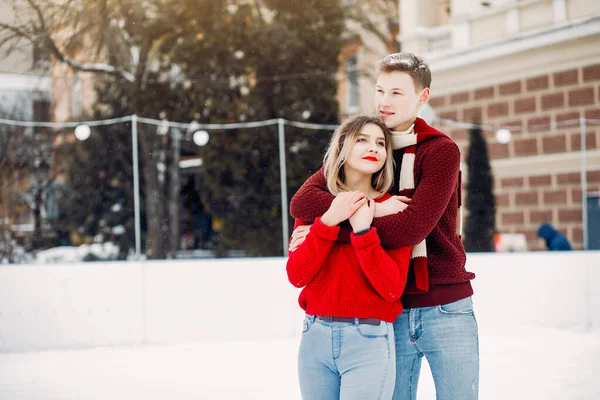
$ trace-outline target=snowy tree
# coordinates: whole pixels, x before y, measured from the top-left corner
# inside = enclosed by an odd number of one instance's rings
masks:
[[[234,9],[230,8],[215,16],[215,28],[205,30],[198,41],[174,43],[173,61],[182,67],[182,81],[177,83],[176,93],[184,93],[172,111],[185,109],[190,114],[179,119],[198,117],[200,122],[234,122],[264,120],[278,118],[323,123],[337,123],[336,81],[335,77],[343,20],[342,10],[337,2],[309,0],[300,7],[289,1],[265,1],[257,8],[247,2]],[[221,223],[221,244],[227,248],[244,250],[246,254],[266,256],[282,255],[282,234],[278,131],[276,125],[270,127],[221,131],[213,131],[208,145],[198,150],[205,166],[201,177],[204,198],[210,211]],[[304,130],[286,127],[288,200],[306,178],[320,167],[325,146],[329,140],[331,132]],[[184,91],[187,84],[191,90]]]
[[[63,171],[60,165],[56,165],[54,161],[59,150],[52,146],[51,135],[48,129],[18,127],[0,123],[0,258],[5,258],[11,261],[15,261],[13,255],[16,243],[15,229],[19,226],[27,225],[32,222],[32,232],[21,229],[21,243],[28,252],[53,244],[53,240],[46,227],[52,216],[48,214],[49,204],[56,179]],[[8,112],[0,110],[0,118],[22,119],[22,114],[15,110]]]
[[[145,110],[147,80],[153,66],[160,64],[161,54],[158,50],[161,43],[171,36],[177,36],[182,25],[194,23],[193,19],[185,14],[187,10],[181,6],[181,2],[172,0],[69,0],[58,2],[49,2],[38,0],[6,0],[14,15],[13,21],[0,23],[0,48],[9,53],[26,41],[42,51],[50,53],[55,63],[64,63],[74,70],[95,73],[101,79],[109,76],[122,91],[129,113],[143,114]],[[146,252],[150,258],[162,258],[166,254],[165,207],[159,183],[158,161],[155,157],[161,144],[155,134],[140,134],[141,157],[144,165],[143,172],[145,180],[148,233],[146,237]],[[188,1],[188,5],[202,5],[203,1]]]
[[[68,65],[75,70],[95,73],[100,83],[114,88],[114,96],[98,104],[99,116],[108,117],[115,115],[116,104],[124,104],[127,113],[176,121],[223,122],[260,120],[279,117],[329,123],[337,120],[335,75],[344,15],[337,1],[310,1],[299,7],[293,2],[274,0],[237,1],[219,2],[203,0],[115,0],[50,2],[12,0],[17,19],[11,24],[0,24],[0,42],[8,52],[12,44],[25,40],[51,53],[55,62]],[[222,223],[225,242],[232,248],[242,247],[250,254],[280,254],[281,231],[279,197],[279,177],[276,127],[259,130],[211,132],[210,145],[198,151],[205,163],[203,196],[210,204],[209,208]],[[169,179],[162,172],[169,162],[170,138],[156,134],[156,128],[140,124],[140,152],[143,171],[145,209],[146,252],[150,258],[162,258],[167,254],[169,231],[169,204],[174,201],[169,195]],[[290,193],[318,166],[329,132],[295,132],[289,128],[289,144],[299,151],[290,156],[290,167],[305,157],[302,165],[288,172]],[[250,200],[255,211],[248,207]]]

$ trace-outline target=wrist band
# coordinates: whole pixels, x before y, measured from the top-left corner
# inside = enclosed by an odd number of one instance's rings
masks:
[[[368,228],[363,230],[362,230],[353,234],[356,236],[359,236],[364,234],[370,231],[371,229],[371,227]]]

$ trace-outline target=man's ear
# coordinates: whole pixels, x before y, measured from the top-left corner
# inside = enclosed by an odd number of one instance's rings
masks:
[[[428,88],[424,88],[421,93],[420,99],[418,104],[421,105],[425,104],[428,100],[430,96],[430,89]]]

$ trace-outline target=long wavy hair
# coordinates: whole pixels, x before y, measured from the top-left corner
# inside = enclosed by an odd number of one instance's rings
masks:
[[[350,153],[352,146],[356,143],[361,132],[364,126],[368,124],[373,124],[379,127],[384,133],[385,143],[387,154],[385,162],[383,166],[380,170],[373,174],[371,183],[374,190],[383,194],[389,191],[393,185],[393,173],[394,163],[392,154],[391,135],[390,130],[380,118],[363,115],[356,115],[343,122],[335,131],[329,145],[324,158],[324,173],[326,178],[328,189],[332,194],[337,195],[338,193],[351,190],[345,185],[344,167],[345,161]]]

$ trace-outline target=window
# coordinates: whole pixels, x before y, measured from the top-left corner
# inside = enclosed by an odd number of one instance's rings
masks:
[[[38,67],[43,68],[48,68],[50,61],[50,55],[47,50],[34,45],[33,47],[32,60],[34,68]]]
[[[80,119],[82,114],[81,95],[81,80],[78,73],[76,71],[73,76],[72,88],[71,99],[71,108],[72,118],[76,119]]]
[[[33,120],[37,122],[46,122],[50,120],[50,105],[49,101],[45,100],[33,100]]]
[[[357,59],[356,54],[347,58],[345,64],[346,86],[346,108],[348,112],[353,112],[358,109],[359,105],[358,71]]]

